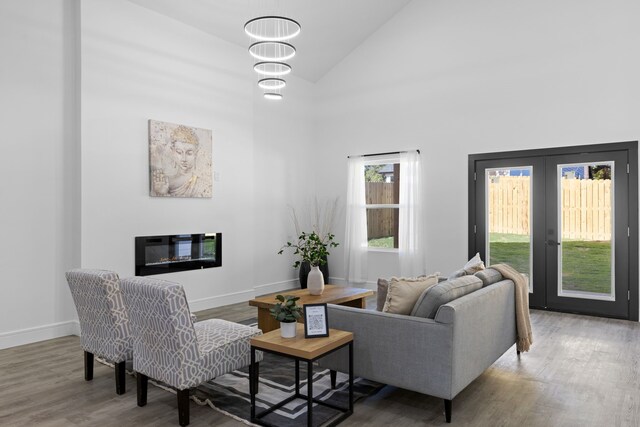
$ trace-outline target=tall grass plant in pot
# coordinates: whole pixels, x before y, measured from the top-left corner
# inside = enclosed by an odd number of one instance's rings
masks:
[[[299,210],[289,205],[291,219],[295,229],[296,236],[300,236],[304,232],[309,233],[314,232],[319,236],[325,236],[333,232],[337,215],[339,210],[339,198],[330,199],[325,202],[320,202],[317,197],[311,201],[307,201]],[[302,261],[299,265],[299,279],[301,288],[306,290],[308,277],[312,267],[308,261]],[[325,256],[324,263],[319,263],[318,267],[323,274],[324,283],[326,284],[329,277],[329,269],[328,260]]]
[[[296,243],[288,242],[282,247],[278,253],[282,254],[284,250],[290,248],[294,249],[294,255],[298,255],[300,259],[294,262],[293,268],[298,268],[304,262],[308,262],[311,267],[307,281],[307,288],[311,295],[321,295],[324,289],[324,280],[323,273],[320,271],[319,266],[326,264],[329,253],[328,249],[337,247],[339,244],[333,241],[335,236],[329,233],[322,237],[315,232],[309,233],[301,232]]]

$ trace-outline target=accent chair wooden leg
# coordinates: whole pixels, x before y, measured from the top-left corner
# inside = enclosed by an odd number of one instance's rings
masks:
[[[138,372],[136,373],[137,391],[137,404],[140,408],[147,404],[147,395],[148,381],[148,377]]]
[[[119,396],[126,392],[126,363],[127,362],[123,361],[115,364],[115,372],[116,392]]]
[[[444,399],[445,413],[445,419],[447,423],[451,423],[452,405],[452,400]]]
[[[94,357],[93,353],[88,352],[84,350],[84,361],[85,381],[89,381],[93,379]]]
[[[179,417],[179,422],[180,426],[186,426],[190,423],[189,408],[189,389],[184,390],[177,390],[177,394]]]
[[[331,389],[335,389],[336,388],[337,376],[337,371],[333,370],[330,370],[330,375]]]

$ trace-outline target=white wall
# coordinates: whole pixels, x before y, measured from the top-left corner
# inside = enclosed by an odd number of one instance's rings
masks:
[[[0,2],[0,50],[3,56],[0,74],[0,114],[2,118],[4,175],[0,183],[2,236],[5,242],[0,249],[0,270],[3,274],[0,289],[0,348],[66,335],[75,331],[73,304],[65,282],[64,272],[80,262],[79,232],[80,228],[78,170],[79,148],[77,134],[77,104],[75,28],[76,2],[68,0]]]
[[[307,162],[311,152],[313,85],[292,76],[283,102],[272,104],[262,98],[247,50],[123,0],[12,1],[0,3],[0,46],[8,59],[0,69],[1,85],[0,112],[6,120],[4,152],[9,172],[1,184],[3,232],[11,244],[4,246],[0,255],[5,286],[0,287],[0,349],[77,332],[77,318],[63,272],[76,266],[112,269],[124,276],[134,274],[134,237],[140,235],[219,231],[223,233],[223,267],[160,276],[184,284],[193,311],[250,299],[253,295],[297,286],[291,255],[280,256],[276,253],[291,231],[286,204],[296,205],[315,182]],[[169,199],[148,197],[148,118],[212,129],[214,170],[217,176],[212,199]]]
[[[640,38],[640,29],[634,19],[640,14],[640,2],[621,0],[515,2],[507,0],[478,1],[466,0],[430,1],[414,0],[355,50],[318,83],[319,104],[317,141],[322,141],[323,147],[317,150],[319,193],[346,195],[346,155],[420,148],[426,168],[426,217],[428,270],[448,273],[460,267],[467,257],[467,180],[468,154],[477,153],[636,140],[640,137],[640,57],[635,54]],[[375,253],[370,256],[369,280],[398,274],[396,255]],[[338,250],[331,260],[333,275],[344,278],[343,252]]]
[[[472,153],[634,140],[640,135],[640,60],[636,54],[640,31],[633,21],[640,11],[640,4],[632,0],[542,2],[414,0],[314,86],[292,77],[282,104],[269,104],[259,96],[247,51],[123,0],[83,0],[63,0],[0,1],[0,47],[6,59],[0,69],[0,112],[5,124],[4,156],[8,173],[0,185],[2,199],[1,220],[8,242],[0,251],[4,283],[0,288],[0,348],[74,332],[75,311],[64,279],[64,271],[76,266],[110,268],[124,275],[133,274],[135,235],[212,231],[224,232],[224,260],[221,268],[161,276],[184,284],[194,310],[242,300],[256,294],[294,285],[293,257],[274,254],[293,232],[285,205],[302,206],[315,192],[322,199],[346,195],[346,155],[420,148],[426,163],[428,269],[448,272],[458,267],[467,256],[467,155]],[[213,129],[214,170],[219,173],[212,199],[160,199],[148,197],[147,120],[151,118]],[[369,280],[397,273],[397,259],[387,254],[371,255]],[[333,281],[344,277],[342,246],[330,259]],[[82,56],[82,85],[78,85],[79,52]],[[342,243],[344,216],[340,217],[337,233]]]
[[[283,91],[284,100],[278,101],[268,101],[263,98],[263,91],[255,85],[257,78],[253,77],[254,85],[254,179],[253,216],[255,233],[250,243],[255,257],[254,269],[257,295],[282,289],[286,283],[289,288],[299,286],[297,279],[297,271],[292,268],[294,260],[292,250],[277,256],[280,247],[288,240],[292,240],[295,234],[288,206],[296,207],[299,211],[315,193],[315,181],[312,152],[314,148],[311,142],[314,136],[313,117],[315,101],[315,85],[293,76],[287,79],[287,86]],[[281,285],[282,280],[290,280]]]
[[[217,231],[223,232],[223,266],[218,268],[163,275],[162,278],[182,283],[194,310],[251,299],[260,286],[258,293],[293,286],[287,260],[276,256],[282,238],[280,231],[287,218],[283,213],[286,201],[302,189],[304,180],[293,179],[299,168],[287,167],[310,149],[310,122],[306,108],[309,86],[300,82],[292,88],[302,95],[297,99],[288,88],[287,102],[274,106],[255,94],[257,82],[246,50],[164,16],[123,0],[89,0],[82,4],[82,266],[113,269],[123,275],[134,275],[134,236]],[[220,180],[215,181],[213,199],[180,199],[152,198],[148,196],[148,167],[147,122],[149,118],[213,129],[213,168]]]
[[[81,25],[82,35],[82,267],[114,269],[123,276],[134,274],[134,236],[207,232],[223,232],[223,267],[163,275],[164,279],[182,282],[190,301],[227,296],[233,300],[239,295],[252,293],[251,255],[243,251],[242,242],[250,240],[252,232],[251,198],[236,196],[253,194],[252,149],[252,89],[248,82],[250,69],[241,50],[195,29],[126,1],[89,0],[82,3]],[[213,168],[219,175],[211,199],[149,198],[148,163],[148,119],[189,125],[213,130]],[[232,274],[242,270],[242,275]]]

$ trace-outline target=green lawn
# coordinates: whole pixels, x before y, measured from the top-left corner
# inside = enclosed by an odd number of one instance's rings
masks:
[[[491,242],[501,242],[505,243],[524,242],[529,242],[529,236],[527,235],[505,234],[503,233],[491,233],[490,238]]]
[[[566,290],[574,290],[610,294],[611,290],[611,242],[597,241],[570,241],[563,244],[563,288]]]
[[[506,263],[510,265],[520,272],[529,275],[529,254],[530,248],[528,242],[496,242],[492,241],[490,248],[490,264]]]
[[[371,239],[367,242],[369,247],[385,248],[394,248],[394,239],[392,235],[388,237],[379,238],[375,239]]]
[[[568,290],[602,293],[609,294],[611,279],[611,243],[600,241],[563,241],[563,289]],[[490,264],[507,263],[522,273],[529,273],[529,249],[528,236],[520,236],[500,234],[491,234]]]

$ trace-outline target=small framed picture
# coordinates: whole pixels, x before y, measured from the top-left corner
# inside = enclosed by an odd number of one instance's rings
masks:
[[[329,332],[327,312],[327,306],[326,302],[321,304],[307,304],[303,305],[304,311],[305,338],[325,337],[329,336]]]

